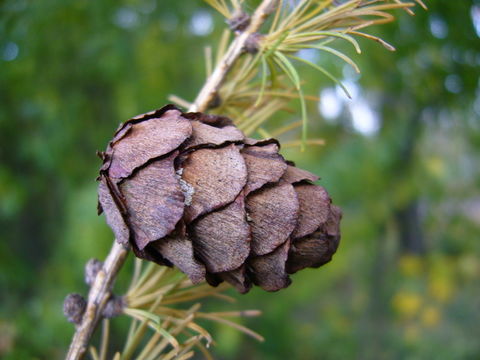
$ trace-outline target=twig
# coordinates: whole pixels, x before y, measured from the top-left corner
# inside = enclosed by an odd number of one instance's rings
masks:
[[[267,17],[274,9],[277,0],[264,0],[256,10],[251,19],[250,25],[233,41],[228,50],[220,61],[193,103],[189,110],[192,111],[199,111],[201,112],[207,110],[210,103],[214,100],[220,86],[228,72],[234,63],[243,52],[247,40],[251,34],[257,32]]]
[[[107,302],[111,296],[111,290],[117,274],[124,262],[131,248],[119,244],[115,240],[102,268],[98,273],[90,289],[88,296],[87,308],[81,322],[76,328],[66,359],[69,360],[76,360],[81,359],[87,350],[89,341],[98,323],[102,316],[102,312]],[[276,4],[277,0],[263,0],[256,10],[252,17],[250,24],[243,32],[236,37],[223,57],[207,80],[189,111],[205,111],[216,96],[219,88],[232,66],[244,51],[245,44],[250,35],[258,31],[265,20]]]
[[[111,289],[117,274],[124,262],[130,249],[114,241],[113,245],[108,255],[102,268],[97,274],[95,280],[90,289],[88,296],[88,300],[87,307],[81,322],[77,327],[68,352],[66,359],[70,360],[77,359],[81,359],[88,347],[88,343],[93,332],[97,324],[101,318],[101,314],[105,306],[111,295]]]

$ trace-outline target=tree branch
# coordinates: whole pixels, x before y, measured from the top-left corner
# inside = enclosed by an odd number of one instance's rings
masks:
[[[97,324],[101,318],[102,312],[111,295],[111,289],[118,272],[123,265],[130,249],[123,246],[116,241],[114,241],[113,245],[104,263],[102,268],[97,274],[88,294],[88,300],[87,307],[81,322],[77,327],[66,358],[70,360],[77,359],[81,359],[88,347],[89,341]]]
[[[77,360],[82,358],[86,351],[91,337],[98,323],[102,317],[102,313],[105,306],[111,295],[111,290],[117,275],[124,263],[130,249],[114,241],[114,243],[108,255],[102,268],[97,274],[88,294],[88,300],[86,310],[83,316],[81,323],[77,325],[66,359],[69,360]],[[237,36],[211,75],[207,80],[189,111],[203,111],[207,110],[209,105],[216,96],[219,88],[224,80],[228,72],[236,61],[244,51],[245,44],[250,35],[258,31],[265,20],[274,8],[278,0],[263,0],[256,10],[252,17],[250,24],[244,31]]]
[[[270,13],[272,12],[278,0],[264,0],[256,10],[251,19],[250,25],[234,40],[225,54],[199,93],[189,111],[197,111],[202,112],[208,109],[208,105],[213,101],[218,92],[218,90],[224,79],[234,63],[244,51],[245,45],[250,35],[257,32]]]

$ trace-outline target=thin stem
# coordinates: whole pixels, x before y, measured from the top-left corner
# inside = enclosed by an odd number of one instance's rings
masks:
[[[256,10],[252,17],[250,24],[232,43],[220,62],[217,65],[215,69],[198,95],[189,111],[199,111],[201,112],[207,110],[209,105],[214,99],[217,94],[219,88],[229,71],[235,62],[243,52],[245,44],[250,35],[258,31],[265,20],[274,8],[277,0],[264,0]]]
[[[77,360],[82,358],[87,350],[90,339],[99,321],[102,317],[102,312],[107,302],[111,296],[111,290],[118,272],[123,265],[130,250],[131,249],[114,241],[113,245],[102,268],[97,275],[88,295],[88,300],[86,310],[81,322],[77,327],[70,346],[69,351],[66,357],[67,360]],[[229,48],[207,80],[189,111],[205,111],[217,94],[219,88],[229,71],[236,61],[244,51],[244,47],[247,40],[250,35],[258,31],[276,4],[278,0],[263,0],[252,16],[250,24],[231,44]]]
[[[87,307],[81,322],[77,327],[68,352],[66,359],[70,360],[79,359],[84,355],[88,347],[88,342],[95,328],[102,316],[101,315],[104,308],[111,295],[111,290],[117,274],[120,269],[123,265],[130,249],[114,241],[113,245],[108,255],[102,268],[98,273],[92,286],[89,291]]]

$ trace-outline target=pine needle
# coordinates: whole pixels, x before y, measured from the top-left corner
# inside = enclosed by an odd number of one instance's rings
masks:
[[[196,346],[200,351],[202,353],[206,360],[214,360],[214,359],[206,347],[200,342],[199,341],[196,345]]]
[[[396,49],[392,45],[380,38],[379,37],[364,33],[355,31],[351,31],[351,34],[353,34],[372,40],[379,43],[383,46],[388,50],[391,51],[395,51]]]
[[[218,65],[221,59],[224,55],[225,54],[230,36],[230,31],[226,28],[223,32],[221,37],[219,43],[216,56],[216,60],[215,65]]]
[[[336,83],[338,85],[339,85],[349,99],[351,99],[351,96],[347,89],[343,84],[342,82],[338,80],[338,79],[325,69],[321,66],[313,63],[305,59],[292,55],[287,55],[291,58],[304,63],[310,66],[319,71]]]
[[[302,125],[302,151],[304,150],[304,146],[307,136],[307,130],[308,122],[306,110],[306,105],[304,96],[303,91],[301,87],[300,80],[299,76],[295,68],[291,63],[280,51],[275,51],[275,58],[278,64],[290,79],[296,88],[299,94],[299,99],[301,107]]]
[[[428,10],[428,7],[424,4],[422,0],[415,0],[415,2],[419,4],[424,10]]]
[[[302,124],[301,120],[296,122],[293,122],[282,127],[278,128],[274,131],[273,131],[271,135],[275,138],[280,136],[284,134],[301,126]]]
[[[293,141],[282,143],[282,148],[284,149],[289,148],[300,147],[302,146],[302,142],[298,140]],[[306,145],[316,145],[321,146],[325,145],[325,140],[323,139],[309,139],[306,141]]]
[[[189,102],[175,95],[169,95],[168,98],[169,101],[181,107],[188,109],[192,104]]]
[[[157,344],[161,338],[161,334],[158,332],[154,332],[147,344],[144,347],[141,353],[137,356],[136,360],[146,360],[148,355],[152,354],[154,348]]]
[[[223,0],[204,0],[206,3],[216,10],[226,18],[230,18],[230,11],[229,11],[227,6]]]
[[[267,69],[268,67],[267,62],[265,56],[261,56],[262,72],[262,78],[260,90],[259,94],[256,101],[253,107],[257,107],[261,102],[262,101],[265,90],[267,79]]]
[[[307,48],[309,47],[317,49],[323,51],[328,52],[336,56],[352,66],[356,73],[360,73],[360,70],[357,64],[349,57],[343,53],[329,46],[317,45],[314,44],[309,46],[307,45],[300,46],[303,48],[303,47]]]
[[[186,360],[192,358],[194,356],[194,352],[192,351],[189,352],[177,358],[176,360]]]
[[[173,347],[177,352],[179,351],[180,347],[180,345],[175,337],[166,330],[158,325],[154,327],[155,331],[162,335]]]
[[[99,360],[99,356],[97,351],[95,347],[91,346],[89,348],[90,354],[93,360]]]
[[[209,78],[213,70],[212,47],[211,49],[211,46],[206,46],[204,49],[205,62],[206,72],[206,77]]]
[[[272,138],[272,137],[266,130],[262,128],[258,128],[257,131],[260,136],[264,138]]]
[[[351,36],[345,33],[346,31],[339,32],[329,31],[316,31],[314,32],[309,32],[293,35],[289,37],[286,41],[287,44],[291,39],[296,41],[294,42],[300,42],[298,38],[306,38],[307,41],[314,41],[328,37],[340,38],[349,42],[353,45],[357,53],[361,55],[361,49],[358,42]],[[302,41],[305,42],[305,39]]]
[[[100,354],[99,359],[102,360],[106,360],[107,358],[108,347],[110,330],[110,321],[108,318],[104,318],[102,322],[103,327],[102,328],[102,333],[100,350]]]
[[[265,341],[264,337],[250,329],[244,326],[223,318],[214,315],[203,313],[197,313],[197,317],[207,319],[228,325],[252,337],[261,342]]]

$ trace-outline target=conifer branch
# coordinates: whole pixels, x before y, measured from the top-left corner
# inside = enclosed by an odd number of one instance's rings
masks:
[[[89,292],[86,309],[81,321],[77,326],[66,359],[71,360],[81,359],[87,350],[90,339],[97,325],[102,317],[102,313],[108,301],[112,296],[111,291],[117,275],[124,263],[131,247],[122,245],[115,241],[102,267],[97,274]],[[247,28],[236,37],[223,57],[207,80],[194,103],[188,111],[203,111],[208,109],[209,105],[216,96],[219,88],[228,72],[243,52],[247,40],[250,34],[257,32],[270,13],[274,8],[277,0],[263,0],[252,16],[250,23]]]
[[[200,92],[189,110],[194,111],[202,112],[208,109],[209,104],[214,100],[220,86],[235,62],[244,51],[247,41],[251,34],[256,33],[274,8],[276,0],[264,0],[259,6],[251,18],[250,25],[241,33],[235,39],[228,50],[224,55],[222,59],[217,65],[215,69],[208,79],[205,85]]]

